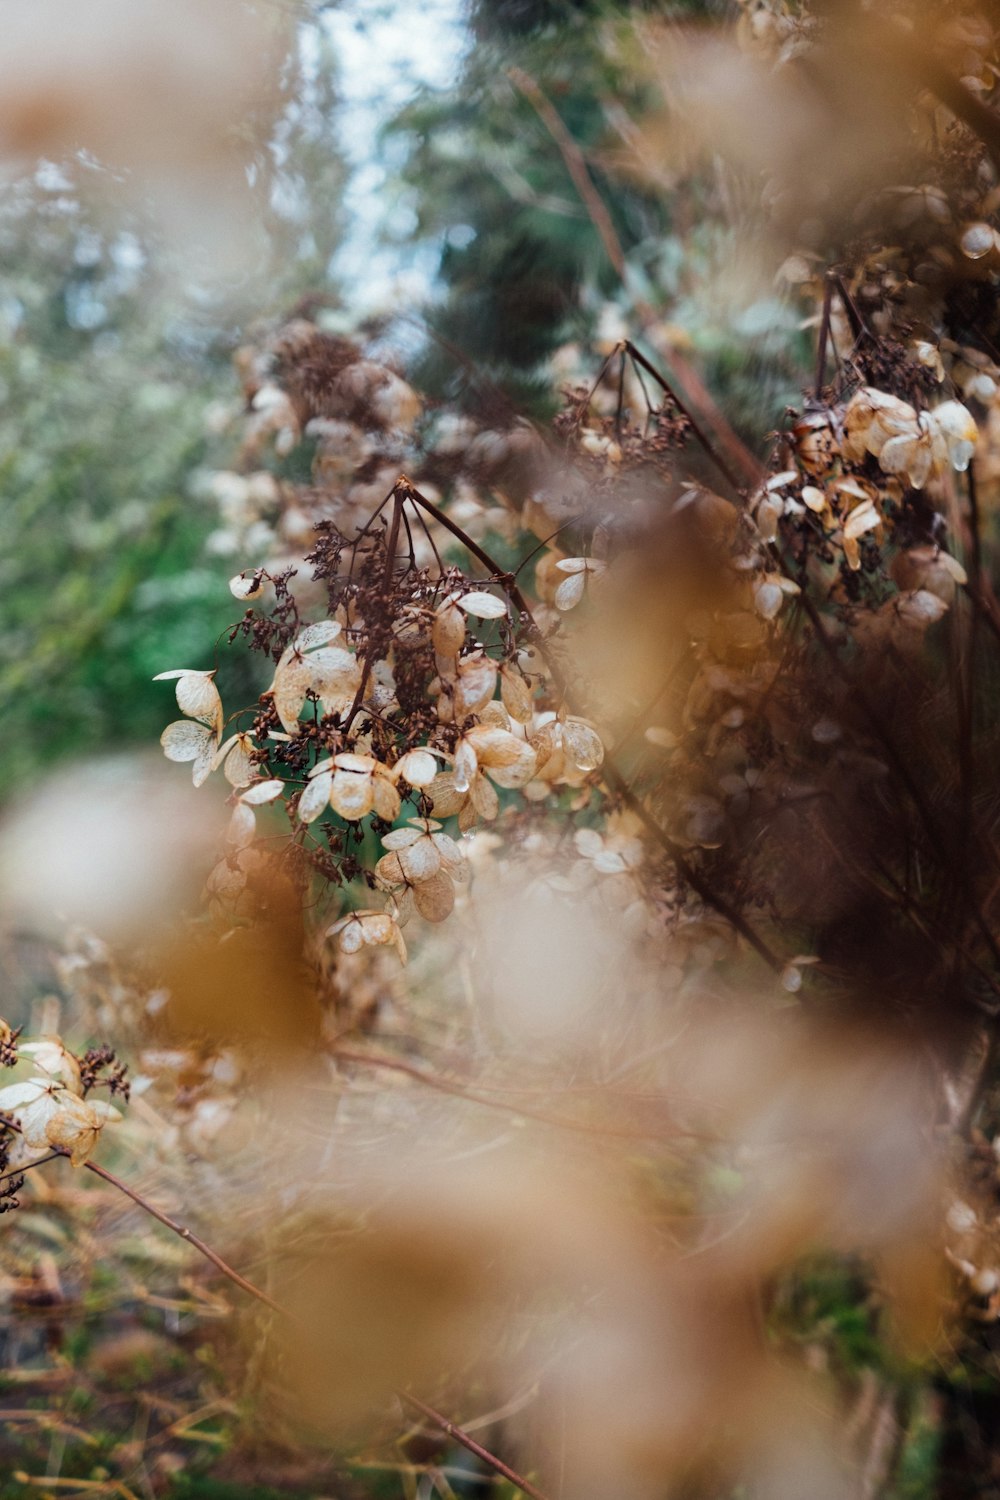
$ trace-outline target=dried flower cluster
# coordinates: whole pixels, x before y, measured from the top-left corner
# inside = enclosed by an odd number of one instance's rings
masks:
[[[87,1097],[96,1088],[104,1084],[111,1094],[127,1099],[130,1088],[111,1048],[96,1049],[79,1058],[67,1049],[57,1035],[24,1042],[6,1022],[0,1021],[0,1064],[15,1069],[25,1060],[29,1065],[28,1076],[0,1087],[0,1113],[4,1117],[2,1170],[5,1174],[26,1166],[55,1151],[67,1155],[73,1166],[81,1166],[91,1155],[105,1126],[121,1119],[121,1112],[107,1101]],[[12,1184],[2,1198],[3,1208],[17,1207],[11,1196],[18,1190]]]

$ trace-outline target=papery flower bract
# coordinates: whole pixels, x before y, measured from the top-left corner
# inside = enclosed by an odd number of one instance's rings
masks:
[[[456,787],[465,791],[477,769],[481,766],[498,786],[508,789],[524,786],[534,775],[537,759],[534,749],[528,742],[502,727],[490,724],[480,724],[467,731],[457,747],[455,763]],[[469,779],[463,786],[466,773]],[[458,773],[461,764],[463,776]]]
[[[401,961],[405,964],[407,956],[405,941],[395,918],[388,912],[365,909],[355,911],[340,919],[327,929],[326,936],[339,938],[339,945],[344,953],[354,953],[364,946],[379,946],[391,944],[395,947]]]
[[[227,841],[239,848],[247,847],[253,840],[256,830],[255,808],[275,801],[284,792],[285,784],[281,779],[274,779],[253,781],[237,798],[227,833]]]
[[[218,744],[218,737],[215,730],[193,720],[181,720],[170,723],[161,734],[160,741],[167,759],[179,763],[193,762],[192,771],[193,782],[196,787],[202,785],[215,767]]]
[[[436,776],[438,767],[434,754],[429,749],[418,747],[404,753],[391,769],[391,773],[394,779],[404,779],[410,786],[421,788],[429,786]]]
[[[220,696],[214,682],[214,671],[205,671],[193,669],[173,669],[156,675],[154,681],[176,680],[175,696],[178,706],[187,717],[207,722],[214,730],[217,737],[221,737],[223,718],[223,710]]]
[[[867,386],[855,394],[845,412],[844,458],[859,463],[866,453],[874,455],[885,473],[905,474],[913,488],[923,488],[930,476],[948,464],[960,471],[968,467],[978,438],[978,429],[970,413],[959,401],[947,401],[931,411],[919,412],[901,399]]]
[[[559,572],[567,575],[555,590],[553,602],[558,610],[565,612],[575,607],[583,598],[589,579],[596,580],[606,572],[607,566],[606,562],[592,557],[567,557],[556,562],[555,567]]]
[[[386,822],[392,822],[398,816],[401,804],[400,795],[394,784],[393,772],[371,755],[342,752],[328,761],[319,763],[310,773],[310,779],[299,800],[298,815],[303,822],[310,822],[316,819],[328,804],[347,821],[357,821],[373,811]]]
[[[230,591],[234,597],[242,601],[250,601],[256,598],[263,592],[264,586],[262,569],[243,572],[230,579],[229,584]]]
[[[108,1104],[84,1100],[52,1078],[34,1078],[21,1083],[11,1084],[0,1090],[0,1110],[15,1119],[20,1128],[25,1146],[36,1153],[52,1147],[66,1150],[73,1166],[81,1165],[91,1153],[105,1123],[122,1118],[119,1111]]]
[[[967,470],[978,440],[978,428],[971,414],[960,402],[952,400],[943,403],[930,413],[937,444],[947,450],[947,458],[953,468],[960,472]]]
[[[499,814],[499,799],[494,788],[481,771],[477,771],[469,783],[460,790],[457,785],[454,771],[441,772],[428,789],[434,813],[441,817],[457,816],[460,830],[465,833],[475,826],[478,817],[490,822]]]
[[[326,620],[306,627],[286,649],[278,662],[271,688],[274,705],[284,729],[293,736],[298,733],[298,722],[308,692],[312,691],[320,698],[325,712],[341,712],[351,705],[361,683],[362,669],[354,653],[344,647],[330,644],[343,632],[338,620]]]
[[[225,778],[233,786],[238,788],[249,784],[257,775],[257,768],[251,758],[253,739],[248,733],[243,732],[233,735],[219,746],[215,754],[213,770],[221,764]]]
[[[462,612],[452,600],[448,600],[436,611],[431,631],[434,650],[439,657],[447,659],[456,658],[465,642],[466,632],[466,622]]]
[[[496,687],[498,671],[496,663],[482,652],[475,652],[459,660],[457,668],[457,679],[453,691],[454,718],[460,721],[478,712],[492,699]]]
[[[85,1100],[65,1091],[59,1102],[59,1107],[47,1122],[46,1137],[49,1144],[68,1152],[72,1166],[81,1166],[92,1154],[104,1125],[121,1120],[121,1113],[113,1106],[100,1100]]]
[[[604,748],[596,729],[585,720],[571,715],[562,720],[552,715],[541,717],[540,726],[532,738],[538,761],[536,774],[539,780],[550,783],[578,784],[602,764],[604,757]]]
[[[48,1036],[32,1042],[22,1043],[19,1048],[20,1053],[31,1057],[35,1068],[46,1076],[59,1082],[75,1094],[81,1094],[80,1068],[77,1060],[65,1047],[59,1037]]]
[[[616,875],[638,868],[643,858],[642,841],[634,837],[603,835],[594,828],[581,828],[574,835],[574,843],[578,853],[584,861],[588,862],[596,872],[606,875]]]
[[[503,664],[500,669],[500,684],[502,705],[513,720],[525,725],[530,722],[533,710],[533,699],[531,690],[523,675],[513,664],[508,662]]]
[[[493,595],[480,591],[474,591],[467,594],[453,596],[455,604],[466,613],[481,619],[498,619],[507,616],[506,602]]]
[[[426,819],[411,819],[409,827],[393,830],[381,840],[388,852],[377,862],[375,876],[382,885],[391,889],[404,887],[411,892],[414,904],[422,916],[433,922],[445,920],[454,906],[453,879],[465,880],[467,873],[465,859],[459,847],[442,829],[439,823]]]

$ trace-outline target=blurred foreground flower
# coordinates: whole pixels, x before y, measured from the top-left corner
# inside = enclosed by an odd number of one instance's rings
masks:
[[[35,930],[51,931],[65,921],[77,923],[108,939],[127,942],[145,939],[172,923],[182,906],[197,895],[201,871],[209,861],[224,826],[214,810],[208,816],[158,759],[125,756],[73,766],[52,776],[9,812],[0,829],[0,896],[8,913]]]
[[[84,6],[72,0],[0,0],[0,58],[5,82],[0,107],[0,156],[13,172],[24,172],[40,158],[58,162],[84,153],[112,173],[125,171],[130,189],[141,199],[151,199],[169,233],[183,246],[205,250],[231,272],[242,262],[253,239],[253,200],[246,179],[246,121],[273,115],[278,101],[279,65],[290,38],[290,18],[279,8],[237,0],[91,0]]]

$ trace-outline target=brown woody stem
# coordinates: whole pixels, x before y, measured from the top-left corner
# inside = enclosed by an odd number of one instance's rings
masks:
[[[656,839],[674,864],[682,879],[742,937],[774,972],[781,974],[784,966],[780,959],[741,914],[700,875],[641,800],[632,790],[613,759],[606,754],[603,764],[603,775],[608,783],[627,806],[637,815],[649,834]],[[410,482],[406,481],[406,495],[414,503],[421,506],[447,529],[493,574],[503,581],[512,602],[533,627],[536,641],[557,689],[570,709],[574,710],[573,699],[563,673],[547,649],[525,597],[513,577],[502,570],[494,559],[445,513],[420,493]]]
[[[161,1210],[116,1175],[92,1160],[87,1160],[83,1165],[91,1172],[119,1190],[144,1211],[193,1247],[236,1286],[284,1318],[291,1318],[292,1314],[267,1293],[237,1271],[197,1235]],[[491,1453],[445,1416],[413,1396],[399,1392],[400,1399],[415,1407],[445,1433],[534,1500],[548,1500],[543,1494],[498,1457]],[[70,1152],[60,1148],[53,1154],[68,1157]]]
[[[399,1399],[412,1407],[458,1443],[491,1467],[533,1500],[547,1500],[546,1496],[536,1487],[484,1448],[466,1432],[436,1410],[419,1399],[405,1392],[398,1392]]]

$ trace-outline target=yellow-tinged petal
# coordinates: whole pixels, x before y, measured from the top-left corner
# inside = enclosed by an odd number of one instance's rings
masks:
[[[500,669],[501,702],[511,718],[522,724],[529,723],[532,717],[533,703],[532,694],[527,682],[518,670],[507,662]]]
[[[347,821],[355,821],[365,816],[372,810],[374,803],[373,777],[369,774],[361,773],[351,770],[339,769],[334,772],[330,794],[330,802],[335,811]],[[337,757],[338,762],[345,757]]]
[[[417,910],[426,920],[433,922],[444,921],[453,909],[455,898],[454,887],[448,874],[441,870],[436,874],[414,886],[413,897]]]
[[[305,660],[293,656],[281,661],[276,670],[271,690],[275,708],[285,731],[294,737],[298,732],[298,722],[312,679],[311,670]]]
[[[440,656],[446,658],[456,658],[464,643],[466,635],[466,622],[462,612],[453,602],[448,601],[437,610],[432,627],[432,642],[435,652]]]
[[[392,781],[384,775],[376,774],[372,780],[372,791],[374,810],[378,817],[387,822],[392,822],[398,817],[401,807],[400,794]]]

